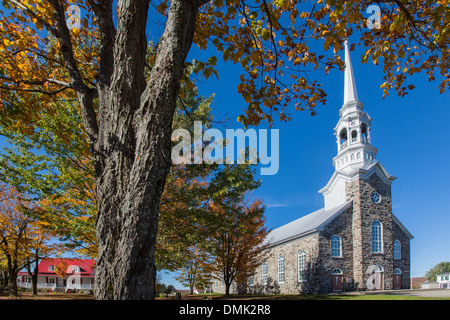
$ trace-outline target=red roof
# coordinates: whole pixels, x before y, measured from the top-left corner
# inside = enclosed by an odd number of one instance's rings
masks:
[[[38,274],[48,276],[57,276],[55,271],[58,266],[63,266],[66,270],[66,275],[78,274],[78,275],[86,277],[94,277],[94,273],[93,269],[95,265],[95,259],[77,259],[63,258],[65,259],[57,258],[47,258],[40,261],[38,268]],[[19,272],[18,275],[28,275],[28,272]]]

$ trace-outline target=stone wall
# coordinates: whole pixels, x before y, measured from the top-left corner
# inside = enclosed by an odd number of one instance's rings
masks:
[[[382,289],[393,289],[393,240],[394,242],[391,196],[391,185],[383,182],[376,174],[372,174],[367,180],[359,179],[347,184],[347,192],[348,198],[354,200],[353,225],[355,277],[355,288],[359,290],[373,289],[370,285],[373,279],[373,266],[381,266],[383,270],[383,280]],[[382,225],[382,231],[383,237],[381,254],[372,252],[372,223],[376,220],[380,221]],[[377,192],[381,195],[381,199],[380,203],[374,203],[371,199],[372,192]]]
[[[320,292],[323,293],[331,292],[331,274],[333,269],[337,268],[343,271],[343,279],[344,291],[350,291],[354,289],[353,255],[353,242],[352,223],[353,209],[351,205],[345,212],[343,212],[330,223],[326,225],[320,233],[319,239],[320,245],[320,251],[319,255],[320,265]],[[341,257],[332,257],[331,250],[331,239],[333,235],[338,235],[341,239]]]
[[[318,254],[318,233],[290,241],[273,247],[269,249],[269,253],[267,259],[269,280],[267,285],[262,285],[262,267],[258,265],[254,278],[254,284],[253,288],[249,287],[249,292],[275,294],[279,293],[284,294],[298,294],[304,292],[316,292],[319,279],[315,271],[317,267],[316,263]],[[306,252],[307,272],[309,281],[301,282],[298,281],[298,253],[303,250]],[[285,282],[278,281],[278,259],[281,254],[284,258],[285,272]]]
[[[398,268],[402,271],[402,289],[409,289],[411,286],[410,262],[410,239],[398,225],[394,221],[393,228],[394,240],[399,240],[401,244],[401,260],[395,259],[393,261],[393,269]]]

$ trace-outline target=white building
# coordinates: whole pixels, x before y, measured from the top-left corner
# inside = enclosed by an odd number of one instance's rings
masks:
[[[38,276],[37,289],[48,289],[53,291],[57,289],[70,290],[88,290],[93,289],[95,270],[94,272],[95,260],[91,259],[70,259],[46,258],[39,263],[38,270]],[[32,277],[26,272],[19,272],[17,280],[18,287],[23,288],[32,288]]]

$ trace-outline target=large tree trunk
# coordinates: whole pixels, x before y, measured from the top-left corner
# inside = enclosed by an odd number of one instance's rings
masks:
[[[96,231],[99,247],[94,290],[96,299],[153,299],[155,295],[156,272],[155,261],[155,248],[160,200],[164,187],[166,177],[170,169],[171,135],[172,121],[185,60],[192,41],[198,4],[192,1],[172,0],[165,31],[159,43],[156,61],[147,85],[144,80],[144,72],[146,48],[145,25],[149,1],[119,1],[119,15],[116,40],[114,47],[114,71],[109,89],[108,105],[100,104],[99,115],[99,129],[98,140],[95,145],[97,177],[97,193],[99,210],[96,225]]]
[[[8,272],[8,285],[11,297],[12,296],[18,296],[17,275],[19,270],[16,262],[8,255],[6,255],[7,260]]]

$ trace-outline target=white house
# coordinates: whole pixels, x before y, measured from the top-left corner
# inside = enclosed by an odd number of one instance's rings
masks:
[[[439,288],[444,289],[450,289],[450,272],[445,272],[447,273],[442,273],[437,275],[437,281],[439,284]]]
[[[438,274],[436,277],[436,281],[432,282],[429,282],[421,283],[421,289],[439,289],[437,288],[444,289],[450,289],[450,272],[446,272],[444,273]]]
[[[93,289],[95,270],[94,272],[95,260],[91,259],[70,259],[46,258],[39,263],[38,270],[38,281],[37,285],[38,289],[48,289],[53,290],[57,289],[70,290],[88,290]],[[32,288],[32,277],[26,272],[19,272],[17,280],[18,287],[25,288]]]

